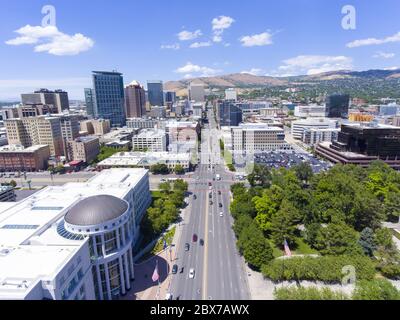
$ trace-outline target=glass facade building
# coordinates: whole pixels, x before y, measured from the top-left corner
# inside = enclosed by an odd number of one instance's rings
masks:
[[[87,115],[93,117],[95,116],[94,109],[94,90],[90,88],[85,88],[84,90],[86,107],[87,113]]]
[[[148,91],[148,100],[151,106],[163,106],[164,104],[164,98],[163,85],[162,81],[148,81],[147,85]]]
[[[125,126],[126,122],[124,90],[123,79],[122,74],[117,72],[104,72],[94,71],[93,74],[94,102],[95,107],[94,112],[95,117],[103,119],[110,120],[112,127],[121,127]]]
[[[347,119],[349,111],[350,101],[350,95],[346,94],[334,94],[336,95],[331,95],[327,97],[326,104],[326,116],[330,118],[345,118]]]
[[[243,119],[243,115],[242,111],[238,106],[235,101],[231,100],[230,100],[219,101],[218,106],[217,113],[220,126],[238,126],[240,122],[241,123]]]

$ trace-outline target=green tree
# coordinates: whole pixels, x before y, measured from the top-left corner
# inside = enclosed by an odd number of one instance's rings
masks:
[[[249,182],[252,187],[259,186],[266,188],[270,187],[271,181],[271,174],[267,166],[258,164],[255,164],[253,169],[251,173],[247,176],[247,178]]]
[[[368,228],[363,229],[360,235],[359,243],[363,250],[365,254],[371,257],[372,257],[376,247],[374,239],[374,234],[373,230],[367,227]]]
[[[313,171],[311,166],[309,162],[302,162],[302,163],[294,167],[294,170],[298,179],[307,183],[309,182],[309,181],[313,176]]]
[[[388,280],[384,279],[375,279],[370,281],[364,280],[359,281],[356,285],[355,290],[353,294],[353,299],[356,300],[400,300],[400,293]]]
[[[281,205],[283,197],[282,190],[280,187],[273,185],[270,189],[266,190],[262,196],[257,196],[252,199],[257,213],[255,220],[260,227],[262,231],[267,232],[271,230],[272,218],[278,211]]]
[[[169,169],[167,165],[165,164],[159,163],[161,164],[156,164],[151,166],[150,169],[150,171],[154,174],[167,174],[169,173]]]
[[[324,227],[320,229],[315,240],[315,248],[325,255],[336,255],[347,254],[362,253],[361,248],[358,243],[358,235],[356,231],[344,223],[342,222],[338,222],[334,223],[331,223]]]
[[[247,263],[252,267],[256,269],[260,269],[262,265],[266,264],[273,259],[272,249],[268,241],[264,237],[261,231],[256,224],[253,223],[246,227],[242,230],[238,242],[238,246],[240,251],[243,255]]]
[[[317,237],[321,228],[321,224],[319,223],[312,223],[306,225],[306,229],[304,233],[304,239],[310,246],[315,247]]]
[[[188,190],[188,183],[185,181],[181,179],[177,179],[179,180],[174,181],[173,186],[174,191],[178,191],[187,192]]]
[[[181,175],[185,173],[185,170],[182,165],[176,165],[174,169],[174,172],[179,175]]]
[[[271,226],[271,237],[275,244],[280,247],[282,247],[285,239],[289,245],[294,245],[296,238],[297,226],[295,222],[298,215],[298,211],[291,203],[286,200],[283,200],[279,211],[273,216]]]
[[[170,182],[164,182],[159,185],[159,189],[160,191],[166,193],[164,194],[169,194],[171,191],[171,186]]]

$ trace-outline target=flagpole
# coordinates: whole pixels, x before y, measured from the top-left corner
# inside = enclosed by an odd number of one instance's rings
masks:
[[[158,276],[158,287],[157,300],[159,300],[160,288],[160,279],[159,272],[158,263],[158,259],[156,259],[156,265]]]

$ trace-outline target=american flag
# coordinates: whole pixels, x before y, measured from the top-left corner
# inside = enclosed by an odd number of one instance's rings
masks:
[[[287,242],[285,238],[284,241],[284,247],[285,255],[290,257],[291,255],[292,257],[292,254]]]
[[[159,280],[158,265],[158,261],[157,261],[155,269],[153,274],[152,279],[153,282],[157,282]]]

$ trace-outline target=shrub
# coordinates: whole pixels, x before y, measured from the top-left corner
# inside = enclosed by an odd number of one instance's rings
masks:
[[[363,280],[357,283],[356,288],[353,294],[353,299],[356,300],[400,300],[400,293],[388,280],[384,279],[376,279],[372,281],[367,281]]]
[[[381,273],[386,277],[390,279],[399,280],[400,278],[400,265],[394,264],[387,264],[381,268]]]
[[[307,257],[295,257],[288,259],[276,259],[267,264],[262,267],[262,272],[265,278],[269,278],[274,281],[293,280],[299,280],[322,281],[328,283],[340,283],[344,275],[342,272],[342,267],[349,265],[354,266],[356,270],[357,279],[372,279],[375,274],[375,266],[370,258],[363,256],[337,256]]]
[[[334,291],[328,288],[319,289],[315,287],[306,288],[304,287],[290,287],[288,288],[283,288],[275,289],[274,294],[276,300],[348,300],[351,298],[345,294],[344,294],[339,291]]]

